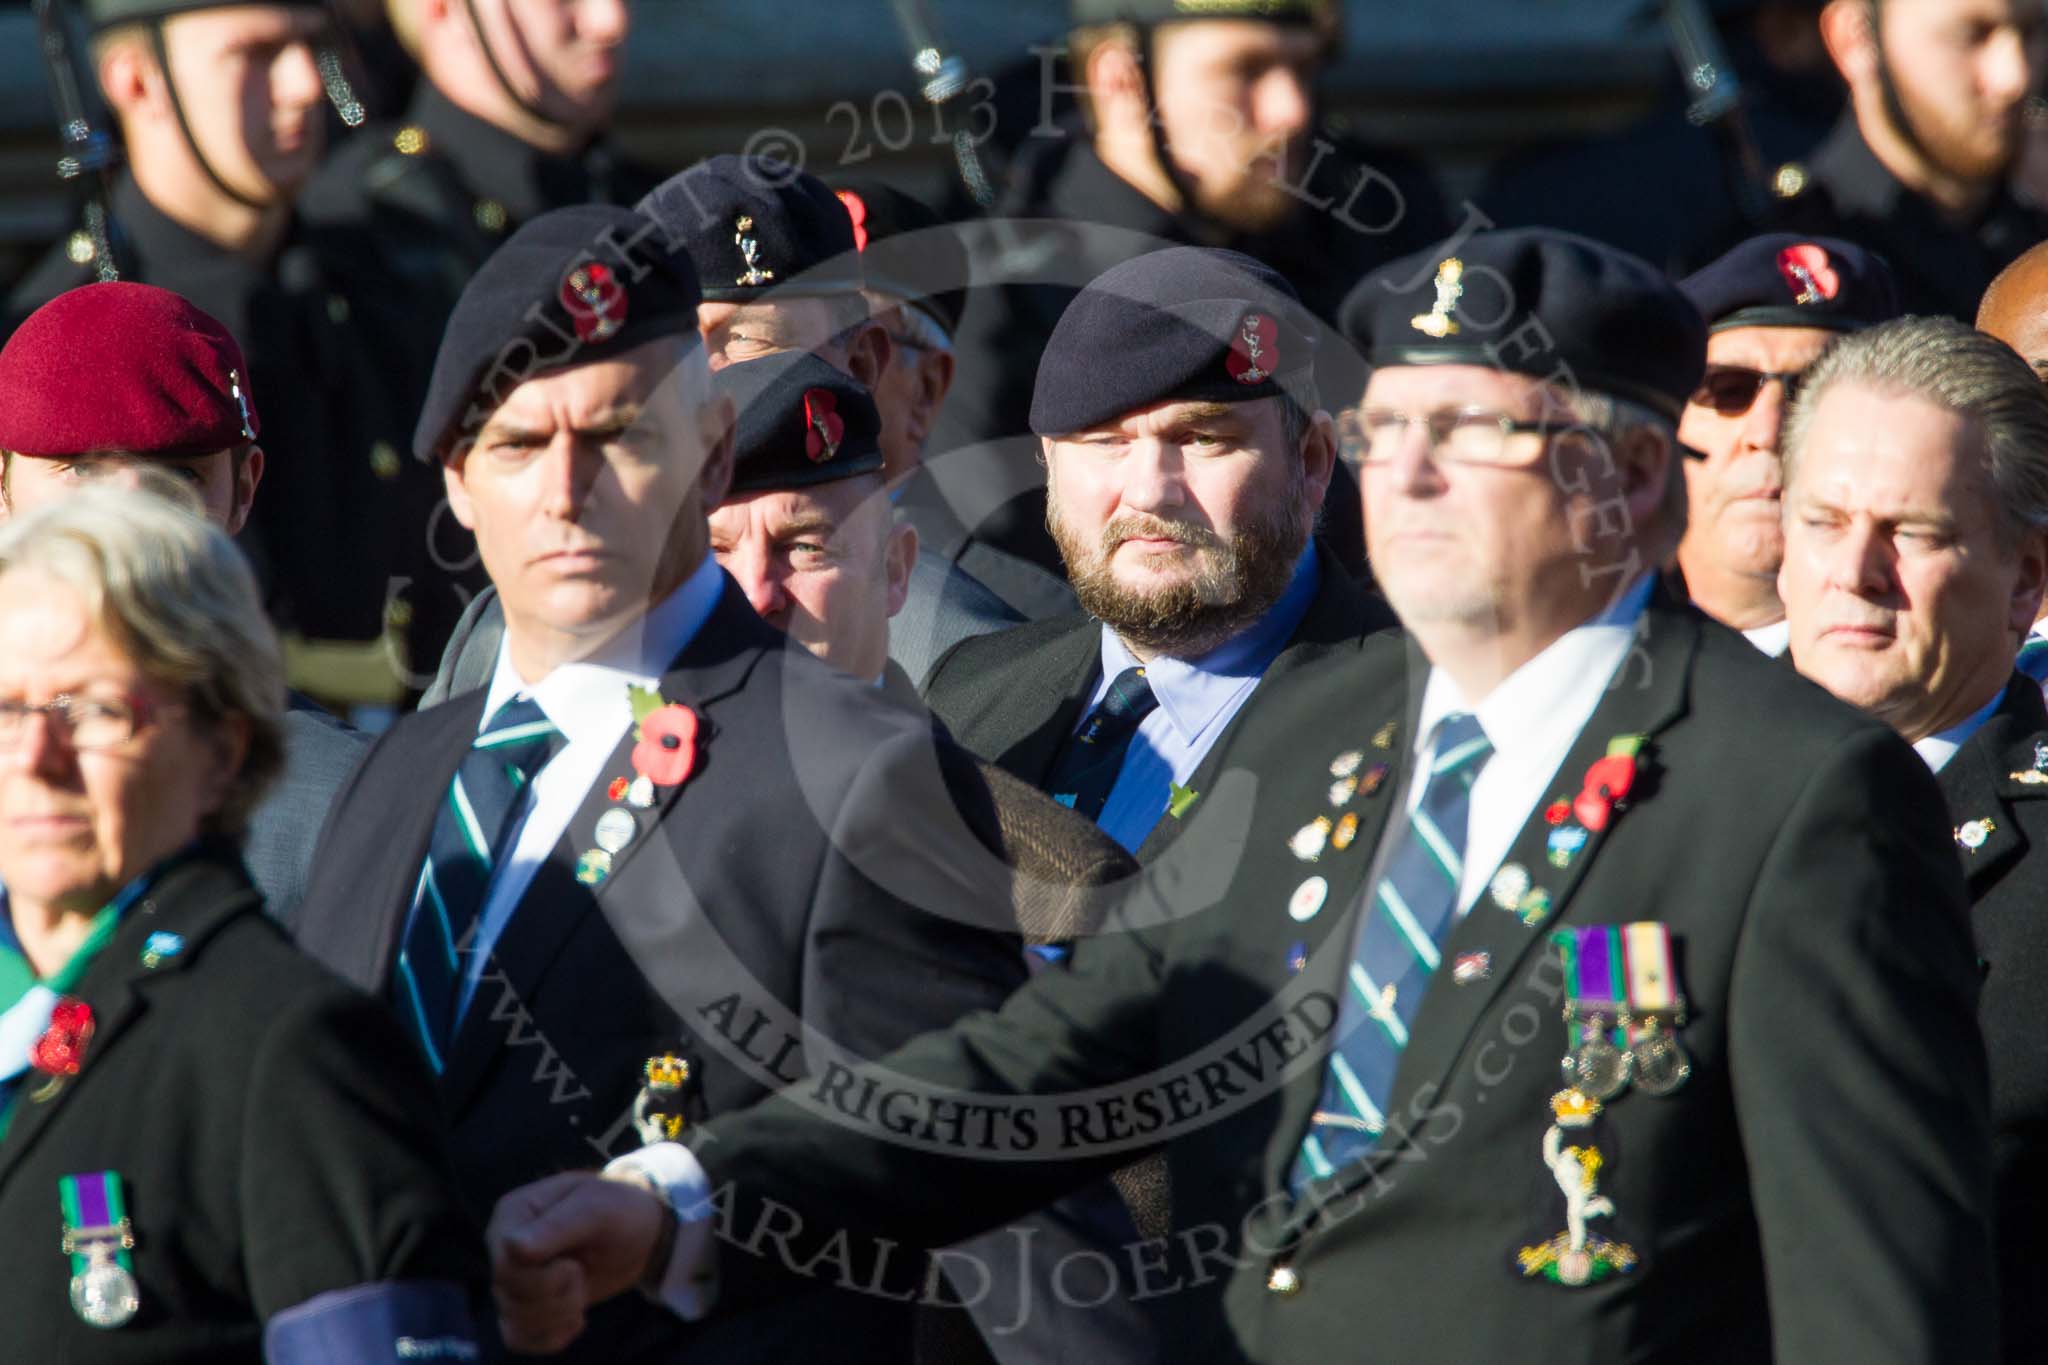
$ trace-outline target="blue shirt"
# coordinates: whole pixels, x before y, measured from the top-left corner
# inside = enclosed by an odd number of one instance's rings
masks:
[[[1129,851],[1135,852],[1165,813],[1175,785],[1184,786],[1257,687],[1259,681],[1301,623],[1319,587],[1319,570],[1313,546],[1306,548],[1283,595],[1256,622],[1207,653],[1187,660],[1159,655],[1146,664],[1146,677],[1160,703],[1138,728],[1097,823],[1104,832]],[[1112,629],[1102,627],[1101,674],[1082,717],[1094,712],[1116,676],[1139,662]]]

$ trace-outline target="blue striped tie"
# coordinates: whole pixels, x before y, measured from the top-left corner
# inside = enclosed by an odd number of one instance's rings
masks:
[[[1047,786],[1054,799],[1092,821],[1099,820],[1140,725],[1160,705],[1141,665],[1124,669],[1110,684],[1101,703],[1070,740],[1057,761]]]
[[[517,698],[501,707],[490,719],[455,773],[437,816],[396,967],[399,1007],[435,1070],[441,1070],[453,1030],[462,977],[461,952],[476,925],[496,864],[512,840],[530,781],[562,745],[562,735],[534,700]]]
[[[1296,1161],[1291,1181],[1295,1192],[1374,1148],[1385,1125],[1384,1112],[1407,1035],[1458,907],[1471,787],[1493,748],[1474,715],[1456,712],[1440,722],[1427,783],[1402,837],[1391,852],[1362,919],[1319,1106]]]

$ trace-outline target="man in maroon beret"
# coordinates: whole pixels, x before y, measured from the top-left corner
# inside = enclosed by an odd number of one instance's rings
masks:
[[[265,464],[245,360],[234,338],[217,321],[174,292],[143,284],[115,282],[83,286],[60,295],[30,316],[0,350],[0,510],[29,510],[88,481],[119,478],[132,483],[138,470],[154,467],[191,482],[209,518],[234,535],[245,525]]]
[[[29,316],[0,350],[0,516],[27,510],[100,479],[137,482],[142,469],[164,470],[191,483],[208,518],[234,535],[245,526],[266,463],[257,439],[260,424],[241,348],[218,321],[176,293],[136,282],[91,284],[62,293]],[[335,792],[355,768],[367,741],[296,695],[286,716],[287,771],[253,815],[243,856],[272,913],[288,922],[303,896],[316,837]]]

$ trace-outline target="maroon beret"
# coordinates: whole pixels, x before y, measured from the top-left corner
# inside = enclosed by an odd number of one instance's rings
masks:
[[[224,326],[176,293],[136,282],[92,283],[61,294],[25,319],[0,351],[0,449],[31,457],[61,457],[96,452],[118,452],[176,457],[212,453],[253,440],[259,428],[242,352]]]

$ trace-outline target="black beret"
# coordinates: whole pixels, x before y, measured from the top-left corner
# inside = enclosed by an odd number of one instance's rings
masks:
[[[1901,316],[1895,278],[1881,255],[1837,238],[1773,234],[1747,239],[1679,284],[1715,331],[1751,326],[1815,328],[1853,332]]]
[[[1678,288],[1647,262],[1613,247],[1554,229],[1528,228],[1473,234],[1450,250],[1435,246],[1379,268],[1354,287],[1341,306],[1338,324],[1371,366],[1468,364],[1516,372],[1641,403],[1676,419],[1704,373],[1706,326],[1698,311]]]
[[[661,223],[676,248],[689,254],[707,300],[746,301],[769,295],[836,295],[858,293],[864,282],[852,224],[844,206],[823,182],[799,169],[764,157],[724,154],[707,159],[669,178],[641,199],[638,208]]]
[[[601,205],[579,205],[545,212],[520,228],[488,258],[464,288],[445,329],[414,438],[414,454],[429,462],[445,458],[463,439],[471,437],[512,390],[529,379],[571,365],[605,359],[661,337],[676,336],[697,343],[698,286],[688,257],[668,251],[661,226],[636,211]]]
[[[868,288],[902,299],[930,315],[950,337],[957,332],[964,311],[970,262],[958,232],[922,201],[876,179],[835,179],[833,189],[849,213]]]
[[[1206,247],[1173,247],[1150,252],[1111,268],[1082,289],[1063,312],[1041,353],[1030,413],[1031,430],[1042,437],[1057,437],[1115,421],[1134,411],[1169,401],[1247,402],[1285,394],[1302,407],[1312,406],[1303,391],[1313,382],[1316,329],[1287,280],[1265,264],[1238,252]]]
[[[84,12],[88,26],[95,32],[126,23],[160,19],[187,12],[224,8],[237,4],[268,3],[327,9],[327,0],[84,0]]]
[[[801,488],[878,471],[883,467],[879,412],[867,389],[840,370],[809,352],[787,352],[722,367],[713,373],[713,389],[732,398],[736,409],[735,468],[730,494]]]
[[[1078,26],[1121,22],[1142,25],[1201,19],[1253,19],[1287,23],[1327,24],[1335,0],[1070,0],[1071,23]]]

